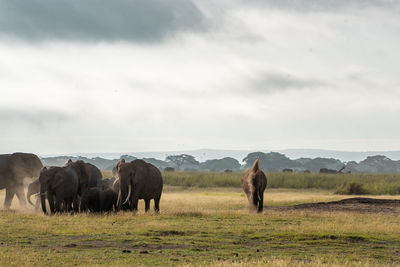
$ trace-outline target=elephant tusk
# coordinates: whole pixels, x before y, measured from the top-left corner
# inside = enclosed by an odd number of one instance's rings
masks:
[[[120,198],[121,194],[121,188],[118,193],[117,204],[118,205],[120,205],[120,200],[121,196]]]
[[[45,192],[41,193],[37,193],[41,195],[46,195],[47,191]]]
[[[123,206],[126,202],[128,202],[129,199],[131,194],[131,185],[130,183],[128,191],[128,195],[124,203],[123,202]]]
[[[39,196],[41,194],[39,193],[35,193],[37,194],[33,194],[33,196]]]

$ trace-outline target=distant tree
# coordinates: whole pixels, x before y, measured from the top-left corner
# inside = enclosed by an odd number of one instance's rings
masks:
[[[161,170],[167,167],[169,167],[169,164],[167,162],[153,158],[143,158],[144,161],[153,165],[157,167],[157,168]]]
[[[182,154],[180,155],[170,155],[166,157],[166,162],[172,163],[172,164],[176,166],[177,169],[181,169],[182,166],[196,167],[200,164],[199,163],[193,156],[186,154]]]
[[[200,169],[210,171],[223,171],[227,169],[232,170],[236,170],[240,169],[241,165],[240,164],[236,159],[230,157],[226,157],[222,159],[216,159],[208,160],[202,163],[200,163]]]
[[[278,172],[284,169],[291,169],[302,168],[302,165],[297,162],[290,159],[283,154],[275,152],[266,153],[260,152],[254,152],[247,155],[243,160],[247,164],[245,164],[247,168],[251,166],[257,158],[260,160],[260,166],[263,170],[267,171]]]
[[[123,155],[119,157],[121,158],[119,159],[123,159],[127,162],[130,162],[138,158],[135,157],[130,155]]]

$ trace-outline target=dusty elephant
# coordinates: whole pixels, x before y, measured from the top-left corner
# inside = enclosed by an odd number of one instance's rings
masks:
[[[0,189],[6,189],[6,194],[4,204],[4,209],[9,209],[11,205],[12,199],[16,193],[22,207],[26,206],[26,200],[25,198],[23,180],[26,178],[37,178],[43,166],[40,160],[36,155],[27,153],[14,153],[12,154],[6,154],[0,155]]]
[[[154,165],[138,159],[128,163],[122,163],[118,165],[118,172],[120,183],[118,198],[118,206],[120,207],[129,202],[129,210],[137,211],[139,199],[144,199],[145,203],[145,211],[148,212],[150,208],[150,200],[154,198],[154,208],[155,212],[159,212],[159,202],[161,197],[163,186],[163,180],[160,172]]]
[[[47,196],[50,208],[50,213],[60,212],[65,211],[71,211],[73,207],[75,211],[78,211],[79,204],[78,203],[78,197],[79,179],[78,175],[76,171],[73,167],[70,166],[58,167],[43,168],[39,175],[40,188],[41,204],[43,212],[46,214],[46,205],[45,201]]]
[[[263,208],[263,198],[265,189],[267,185],[267,180],[265,174],[260,170],[259,163],[259,158],[254,163],[252,167],[246,170],[242,177],[241,181],[242,187],[248,199],[251,209],[257,209],[258,212],[262,212]]]
[[[39,178],[38,178],[28,185],[27,195],[26,197],[28,201],[28,203],[35,207],[36,210],[38,210],[40,206],[40,196],[39,198],[40,190],[40,183]],[[32,194],[36,196],[36,203],[34,204],[32,203],[31,198]]]

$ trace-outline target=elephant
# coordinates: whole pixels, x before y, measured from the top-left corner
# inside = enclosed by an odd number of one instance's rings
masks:
[[[24,179],[27,178],[33,179],[39,177],[40,172],[43,166],[38,156],[28,153],[14,153],[12,154],[4,154],[0,155],[0,190],[5,188],[6,194],[4,204],[4,209],[9,209],[11,205],[12,200],[15,194],[16,194],[22,207],[26,207],[26,201],[24,191]]]
[[[144,199],[145,203],[145,211],[148,212],[150,208],[150,200],[154,198],[154,209],[157,214],[159,211],[159,204],[163,187],[163,181],[161,173],[155,166],[142,160],[137,159],[128,163],[122,162],[118,163],[118,173],[120,181],[120,184],[117,203],[119,207],[123,207],[124,204],[129,202],[129,209],[136,212],[138,208],[138,199]]]
[[[251,168],[247,169],[243,175],[241,181],[242,187],[248,199],[251,209],[257,209],[257,212],[262,212],[263,208],[263,202],[264,192],[267,185],[267,180],[266,176],[259,166],[259,158],[254,163]]]
[[[108,212],[112,211],[116,208],[117,200],[117,193],[112,190],[112,188],[101,189],[97,187],[95,188],[90,188],[87,192],[82,199],[82,205],[86,211],[86,209],[87,209],[92,212]]]
[[[79,206],[78,201],[79,177],[75,169],[71,166],[65,166],[63,167],[44,167],[40,173],[39,180],[40,184],[40,188],[41,204],[43,212],[46,214],[46,206],[45,201],[47,196],[50,208],[50,213],[60,212],[65,211],[71,211],[73,206],[75,211],[78,211]]]
[[[28,203],[35,207],[36,210],[38,210],[40,206],[40,196],[39,198],[40,190],[40,183],[39,178],[38,178],[28,185],[27,195],[26,197],[28,201]],[[31,201],[31,197],[32,195],[36,195],[36,202],[34,205]]]
[[[114,177],[110,178],[107,178],[102,180],[98,183],[98,187],[102,188],[103,190],[109,188],[113,189],[113,185],[114,183],[117,179]],[[116,192],[118,192],[117,190]]]
[[[74,162],[72,160],[68,160],[66,166],[70,166],[75,169],[76,173],[78,174],[79,180],[79,194],[82,198],[82,196],[89,188],[96,187],[98,184],[102,179],[102,175],[100,170],[95,166],[93,164],[87,163],[81,160],[78,160]]]

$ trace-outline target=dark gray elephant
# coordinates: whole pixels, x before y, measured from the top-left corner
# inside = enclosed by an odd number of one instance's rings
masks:
[[[115,177],[103,179],[98,183],[97,187],[102,188],[104,190],[108,188],[109,188],[113,189],[113,185],[116,180],[116,178]],[[116,192],[118,192],[117,190]]]
[[[78,160],[74,162],[71,160],[69,160],[66,165],[72,167],[76,172],[78,176],[79,180],[79,186],[78,190],[79,200],[81,201],[89,189],[92,188],[99,186],[101,182],[102,178],[102,174],[100,170],[95,166],[93,164],[87,163],[81,160]],[[80,209],[85,212],[85,207],[80,205]]]
[[[82,206],[84,210],[88,210],[92,212],[108,212],[116,210],[117,198],[117,193],[110,188],[102,189],[97,187],[95,188],[90,188],[82,198]]]
[[[35,207],[36,210],[38,210],[40,206],[40,196],[39,198],[40,190],[40,183],[39,178],[38,178],[28,185],[27,196],[28,203]],[[32,203],[31,198],[32,194],[36,196],[36,203],[34,204]]]
[[[40,189],[41,203],[43,212],[46,213],[46,205],[45,201],[47,196],[50,208],[50,213],[60,212],[65,211],[71,211],[73,207],[76,212],[79,208],[78,199],[79,179],[78,174],[75,169],[71,166],[66,166],[64,167],[55,167],[43,168],[39,175]]]
[[[264,192],[267,185],[267,180],[265,174],[261,170],[259,166],[259,158],[254,163],[252,167],[246,170],[241,180],[243,190],[246,194],[251,208],[253,209],[257,209],[258,212],[262,212],[263,208],[263,202]]]
[[[120,179],[120,187],[118,197],[118,206],[120,207],[129,202],[129,209],[137,212],[138,202],[139,199],[145,199],[145,211],[148,212],[150,208],[150,200],[154,198],[154,208],[156,212],[159,212],[159,202],[161,197],[163,186],[163,180],[160,171],[153,165],[142,160],[137,159],[128,163],[121,162],[118,166],[118,175]]]
[[[12,199],[16,193],[22,207],[26,206],[26,201],[24,191],[24,186],[23,182],[25,178],[37,178],[43,166],[40,160],[36,155],[27,153],[15,153],[11,154],[4,154],[0,155],[0,189],[6,189],[6,194],[4,204],[4,209],[9,209],[11,205]]]

